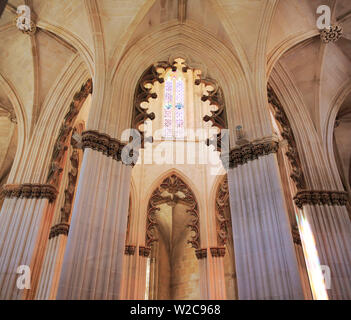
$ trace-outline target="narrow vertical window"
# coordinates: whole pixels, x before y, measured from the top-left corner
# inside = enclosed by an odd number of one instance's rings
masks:
[[[175,137],[178,138],[183,138],[184,136],[184,88],[184,83],[183,79],[179,78],[176,81],[176,89],[175,110]]]
[[[163,134],[165,138],[184,138],[184,112],[185,90],[185,85],[184,78],[179,76],[176,72],[172,72],[166,79],[165,83],[164,92],[164,104],[163,127]]]
[[[165,87],[164,108],[164,137],[169,138],[173,137],[172,122],[172,118],[173,109],[172,111],[173,99],[173,80],[169,77],[168,77],[165,82]]]

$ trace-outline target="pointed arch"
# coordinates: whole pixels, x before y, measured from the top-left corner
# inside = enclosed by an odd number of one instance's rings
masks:
[[[200,249],[200,232],[199,209],[197,200],[192,190],[173,169],[171,171],[168,175],[164,175],[162,180],[158,179],[160,182],[154,190],[149,198],[147,209],[145,243],[147,250],[151,250],[152,243],[158,240],[154,234],[155,227],[157,226],[157,222],[154,216],[161,208],[157,207],[161,204],[170,202],[181,202],[190,208],[185,211],[193,217],[188,226],[194,233],[188,243],[190,243],[195,250]],[[166,190],[171,196],[164,196],[161,194]]]

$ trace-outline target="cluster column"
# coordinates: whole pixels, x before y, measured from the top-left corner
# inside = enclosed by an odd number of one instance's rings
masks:
[[[228,180],[230,193],[230,201],[237,279],[239,300],[254,299],[304,299],[302,284],[300,276],[283,192],[276,155],[278,144],[273,138],[267,138],[238,147],[230,151],[229,160]]]
[[[77,192],[75,200],[71,223],[58,291],[57,299],[120,299],[123,261],[125,245],[131,176],[132,167],[124,164],[121,160],[121,155],[124,145],[107,135],[94,131],[85,131],[82,137],[83,149],[85,149]]]
[[[0,214],[0,300],[26,299],[30,299],[35,291],[40,272],[45,250],[45,244],[48,239],[53,212],[53,208],[52,204],[56,197],[57,193],[56,189],[52,185],[38,184],[23,184],[19,185],[8,185],[3,188],[2,195],[5,199]],[[29,287],[19,287],[17,282],[21,275],[25,276],[28,280]],[[23,270],[18,275],[17,271],[19,266],[24,266],[29,267],[28,272]],[[22,284],[26,283],[23,278]]]
[[[297,193],[295,200],[296,205],[300,208],[299,213],[300,224],[303,219],[307,222],[311,229],[315,242],[320,264],[325,268],[326,287],[329,299],[342,300],[351,299],[351,223],[347,208],[348,194],[343,191],[331,191],[305,190]]]

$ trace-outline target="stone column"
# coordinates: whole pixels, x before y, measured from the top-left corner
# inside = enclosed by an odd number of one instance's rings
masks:
[[[124,146],[118,141],[95,131],[85,131],[82,140],[84,153],[79,182],[73,210],[71,223],[58,291],[57,299],[120,299],[122,270],[125,245],[131,176],[131,167],[121,162],[121,152]]]
[[[343,191],[328,191],[304,190],[296,194],[295,201],[300,210],[299,215],[300,219],[305,219],[310,226],[316,243],[316,247],[320,262],[320,264],[329,267],[331,279],[330,287],[327,291],[330,300],[351,299],[351,223],[346,205],[348,197],[347,193]]]
[[[208,262],[211,266],[210,268],[211,272],[208,274],[209,280],[211,287],[212,287],[210,291],[209,300],[226,300],[226,289],[224,271],[224,257],[226,249],[223,247],[210,247],[210,255],[208,258]]]
[[[4,202],[0,215],[0,300],[26,299],[31,298],[36,289],[37,283],[39,277],[45,250],[45,245],[48,239],[53,210],[51,203],[55,200],[57,193],[55,188],[51,185],[31,184],[24,184],[20,185],[8,185],[4,187],[3,194],[6,199]],[[17,268],[22,265],[30,267],[30,290],[19,290],[16,284],[18,277]]]
[[[238,291],[239,299],[243,300],[252,299],[304,299],[304,297],[289,221],[280,178],[277,160],[275,153],[278,149],[278,145],[272,138],[268,138],[241,146],[230,151],[228,177],[233,234],[234,238],[234,246]]]

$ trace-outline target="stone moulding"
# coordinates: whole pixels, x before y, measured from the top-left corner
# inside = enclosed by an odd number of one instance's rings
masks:
[[[225,251],[226,253],[225,247],[213,247],[211,248],[210,249],[210,250],[212,257],[224,257],[225,255]]]
[[[207,248],[202,248],[200,249],[196,249],[195,253],[198,260],[199,258],[199,260],[202,259],[207,258]]]
[[[82,133],[82,146],[83,150],[89,148],[102,153],[108,157],[112,157],[115,161],[122,161],[121,157],[123,148],[127,145],[122,143],[116,139],[110,137],[109,135],[100,133],[94,130],[89,130]]]
[[[49,200],[49,202],[53,202],[56,198],[57,194],[57,190],[54,186],[47,184],[13,184],[9,185],[5,185],[1,192],[1,196],[5,198],[14,198],[43,199],[45,198]]]
[[[135,254],[136,246],[134,245],[126,245],[125,248],[125,255],[133,255]]]
[[[54,226],[50,229],[49,239],[51,239],[60,235],[63,235],[68,236],[69,230],[69,224],[65,223],[60,223]]]
[[[273,140],[269,140],[271,141],[266,141],[254,142],[232,149],[229,154],[229,168],[235,168],[242,165],[266,155],[277,152],[279,147],[278,142]]]
[[[308,190],[303,190],[298,192],[294,198],[295,203],[301,210],[304,205],[319,205],[340,206],[345,206],[348,201],[348,196],[347,192],[341,191],[330,191]]]

